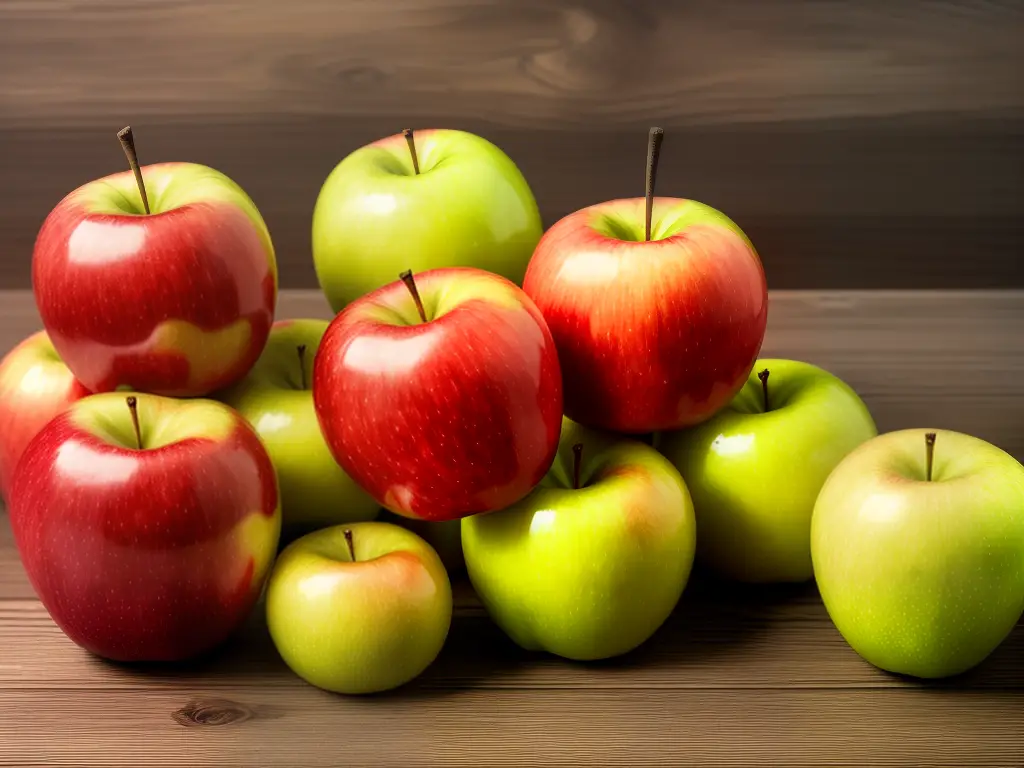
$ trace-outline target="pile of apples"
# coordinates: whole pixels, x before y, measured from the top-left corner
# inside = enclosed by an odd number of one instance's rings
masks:
[[[313,212],[313,259],[334,320],[276,319],[277,269],[271,237],[256,207],[239,185],[213,169],[187,162],[139,166],[130,129],[118,133],[131,168],[72,191],[45,219],[33,253],[33,287],[44,330],[24,341],[0,363],[0,484],[25,570],[48,613],[71,640],[94,654],[117,661],[177,661],[210,652],[239,630],[260,602],[276,649],[292,670],[313,685],[340,693],[367,693],[401,686],[429,667],[445,643],[452,618],[452,577],[464,570],[491,618],[519,646],[580,661],[624,655],[650,638],[677,606],[697,559],[724,578],[753,583],[816,581],[829,614],[851,647],[885,670],[925,677],[953,675],[977,665],[1004,639],[1024,612],[1024,467],[1001,449],[968,435],[924,428],[879,435],[871,414],[851,386],[806,361],[758,359],[767,325],[768,291],[759,255],[739,227],[721,212],[692,200],[654,196],[662,131],[649,133],[645,196],[588,206],[544,230],[527,180],[501,150],[481,137],[455,130],[405,131],[352,152],[327,177]]]

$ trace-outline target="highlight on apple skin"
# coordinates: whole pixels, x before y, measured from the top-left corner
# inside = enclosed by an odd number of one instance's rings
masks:
[[[268,230],[253,202],[237,184],[218,171],[198,164],[173,162],[143,166],[140,170],[148,194],[144,203],[132,171],[117,173],[81,186],[58,203],[45,220],[36,240],[32,263],[33,287],[42,322],[59,354],[78,380],[93,393],[129,389],[171,396],[203,396],[233,383],[245,375],[262,351],[273,320],[277,293],[276,259]]]
[[[526,179],[505,152],[482,137],[464,131],[440,129],[408,130],[373,142],[349,154],[330,173],[317,197],[312,224],[313,259],[320,285],[335,313],[364,295],[394,281],[396,275],[407,269],[417,273],[441,267],[475,267],[495,273],[521,285],[526,266],[543,231],[539,210]]]
[[[247,376],[233,387],[219,394],[217,399],[235,408],[253,427],[265,445],[277,471],[282,502],[283,524],[287,540],[324,526],[370,520],[378,515],[380,507],[335,461],[324,439],[315,412],[312,390],[312,369],[316,353],[329,322],[316,319],[287,319],[275,322],[262,355]]]
[[[811,543],[815,578],[826,609],[843,638],[862,658],[885,671],[921,678],[942,678],[961,674],[980,664],[1006,639],[1024,613],[1024,467],[1004,450],[976,437],[942,429],[907,429],[880,435],[852,452],[830,475],[817,500],[813,514]]]
[[[503,510],[462,519],[462,543],[469,579],[491,618],[515,643],[528,650],[542,650],[573,660],[597,660],[626,654],[648,640],[670,615],[687,585],[694,558],[696,533],[693,506],[685,483],[675,468],[654,449],[640,442],[587,429],[565,420],[557,459],[538,487],[524,499]]]
[[[350,304],[332,321],[322,341],[314,363],[313,392],[318,419],[331,452],[342,468],[382,506],[399,515],[434,521],[449,520],[506,507],[527,495],[550,468],[557,446],[562,416],[562,389],[558,358],[550,333],[535,305],[521,289],[502,277],[474,268],[446,268],[410,274]]]
[[[9,500],[10,522],[25,571],[38,596],[56,624],[76,644],[96,655],[120,662],[178,661],[200,655],[223,643],[248,617],[260,594],[278,546],[281,519],[275,470],[259,438],[237,412],[211,400],[177,400],[139,393],[105,393],[81,399],[50,422],[28,445],[16,470]]]
[[[363,522],[320,529],[290,543],[278,558],[268,582],[266,601],[266,619],[275,647],[293,672],[310,684],[335,693],[354,694],[376,693],[399,687],[421,674],[439,655],[451,625],[453,601],[449,578],[436,552],[425,541],[407,529],[384,522]]]
[[[813,577],[810,542],[811,519],[818,494],[832,470],[855,448],[877,435],[877,427],[865,404],[850,386],[823,368],[801,361],[760,358],[740,391],[727,406],[710,419],[692,428],[656,434],[654,445],[679,469],[692,495],[697,523],[698,559],[723,576],[738,581],[760,583],[808,581]]]
[[[0,361],[0,497],[6,498],[19,459],[32,438],[51,420],[74,402],[90,394],[61,361],[45,331],[38,331],[21,342]]]

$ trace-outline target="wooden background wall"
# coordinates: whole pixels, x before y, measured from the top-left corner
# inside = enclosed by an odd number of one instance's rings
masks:
[[[1024,84],[1024,4],[1018,0],[703,0],[167,0],[1,0],[0,5],[0,288],[28,287],[31,246],[42,218],[65,192],[125,164],[113,133],[130,121],[144,162],[182,158],[214,165],[237,179],[252,195],[272,228],[286,288],[316,285],[309,252],[310,215],[319,186],[337,160],[363,143],[406,127],[458,127],[482,133],[507,150],[531,182],[547,222],[598,199],[641,194],[646,128],[659,123],[668,129],[658,191],[703,200],[735,217],[759,247],[773,288],[1024,287]]]

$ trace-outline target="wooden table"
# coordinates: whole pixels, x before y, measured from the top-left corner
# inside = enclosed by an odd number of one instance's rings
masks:
[[[494,628],[465,584],[458,584],[457,614],[447,646],[435,664],[418,680],[399,691],[375,697],[345,699],[313,689],[292,676],[273,651],[258,613],[242,636],[214,658],[182,667],[128,668],[94,660],[65,639],[32,594],[3,518],[0,522],[0,765],[191,766],[566,766],[667,765],[1024,766],[1024,633],[1019,628],[985,664],[957,680],[925,685],[872,669],[847,647],[831,624],[812,586],[753,589],[717,584],[703,574],[695,577],[674,616],[649,643],[623,660],[577,665],[519,651]],[[764,355],[800,357],[827,367],[859,389],[883,429],[930,426],[970,431],[1024,458],[1024,293],[794,293],[774,293]],[[0,294],[0,344],[4,350],[39,324],[27,293]],[[284,293],[278,316],[328,316],[319,295]]]

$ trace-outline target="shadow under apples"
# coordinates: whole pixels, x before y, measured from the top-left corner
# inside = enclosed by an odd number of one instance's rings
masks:
[[[744,646],[761,641],[771,630],[774,623],[785,619],[785,607],[796,602],[808,602],[818,599],[813,583],[772,585],[756,585],[735,583],[723,580],[697,564],[679,604],[668,619],[650,639],[629,653],[611,659],[579,663],[593,668],[628,669],[641,667],[655,669],[660,667],[677,669],[706,663],[713,658],[738,654]]]

